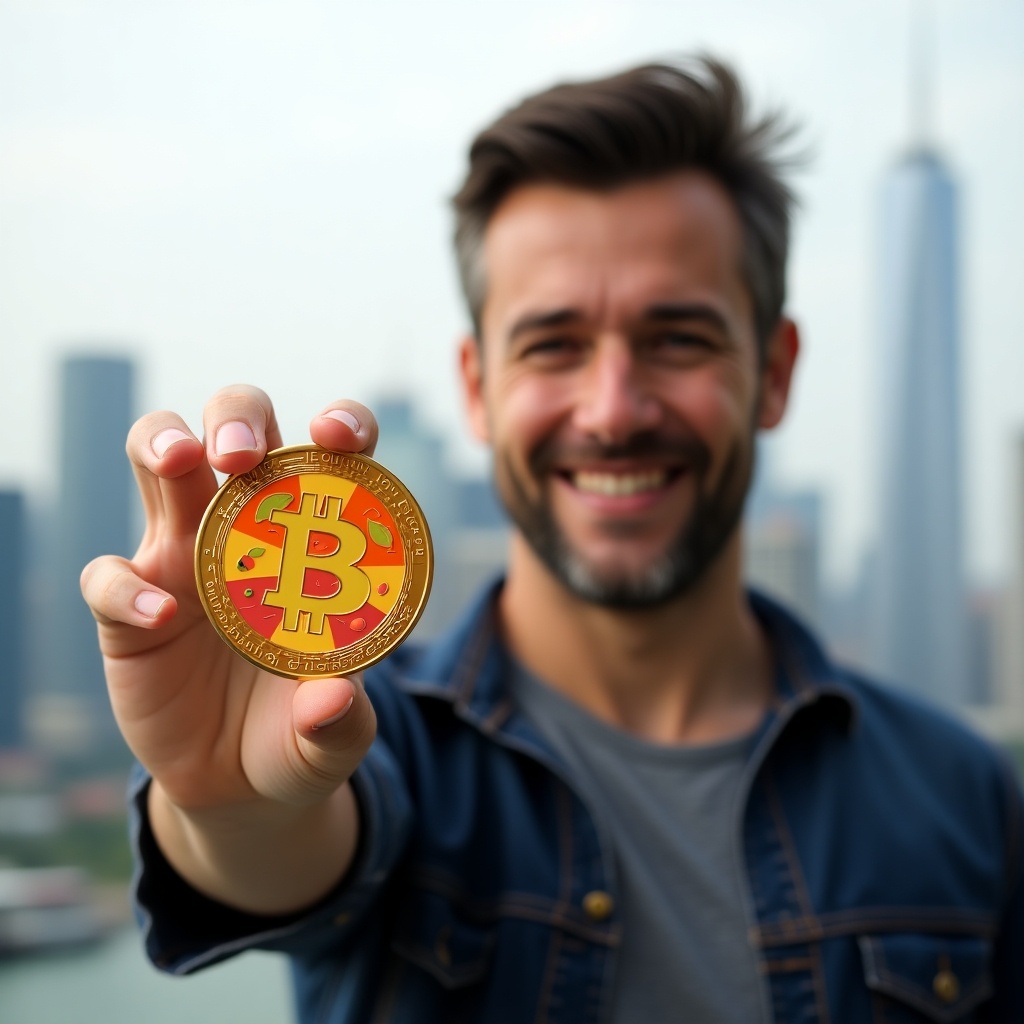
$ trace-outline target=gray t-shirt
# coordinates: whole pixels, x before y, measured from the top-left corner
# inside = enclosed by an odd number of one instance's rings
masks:
[[[571,769],[578,792],[612,839],[618,873],[619,906],[623,937],[609,1024],[756,1024],[770,1019],[757,957],[749,941],[745,901],[746,886],[737,827],[741,780],[752,741],[748,737],[702,746],[667,746],[652,744],[602,722],[522,669],[514,673],[513,689],[520,708]]]

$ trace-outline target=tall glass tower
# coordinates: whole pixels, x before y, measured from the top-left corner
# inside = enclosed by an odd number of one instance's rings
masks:
[[[134,492],[132,472],[124,451],[125,440],[133,419],[134,367],[128,359],[110,356],[78,355],[66,358],[61,367],[61,412],[60,487],[54,553],[60,557],[54,574],[57,581],[60,626],[56,673],[48,691],[64,696],[67,713],[78,716],[85,744],[90,747],[116,735],[97,643],[96,625],[79,592],[79,574],[86,563],[100,554],[131,555],[133,544],[132,519]]]
[[[883,187],[879,293],[882,388],[882,493],[875,610],[876,667],[897,684],[954,705],[968,702],[972,689],[967,674],[967,639],[961,503],[961,463],[958,334],[959,310],[957,276],[957,190],[949,170],[932,147],[921,143],[905,155],[888,173]]]

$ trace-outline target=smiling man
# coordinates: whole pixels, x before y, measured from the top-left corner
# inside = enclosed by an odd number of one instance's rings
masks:
[[[240,385],[219,391],[205,409],[205,444],[172,412],[143,417],[128,440],[150,526],[134,560],[98,559],[83,574],[83,590],[98,619],[113,707],[140,764],[134,787],[140,914],[150,957],[164,969],[184,974],[252,946],[290,954],[302,1022],[806,1022],[890,1020],[1013,1021],[1024,1019],[1024,814],[1019,787],[1001,757],[950,719],[837,667],[789,613],[743,588],[741,513],[753,470],[755,433],[782,420],[798,351],[797,329],[783,313],[791,195],[780,174],[786,132],[778,118],[751,118],[732,72],[707,60],[639,68],[604,80],[559,86],[527,99],[477,136],[456,205],[458,262],[475,331],[461,343],[461,372],[472,431],[492,447],[497,486],[514,524],[507,571],[448,634],[424,649],[408,645],[360,679],[280,681],[232,654],[213,632],[194,594],[191,544],[219,472],[247,471],[282,441],[268,396]],[[310,436],[327,449],[372,451],[377,429],[369,409],[339,400],[313,419]]]

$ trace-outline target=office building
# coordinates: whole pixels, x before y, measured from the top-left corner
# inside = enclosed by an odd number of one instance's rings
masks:
[[[28,626],[27,609],[27,520],[24,496],[19,490],[0,489],[0,572],[3,582],[0,586],[0,751],[20,749],[24,745],[25,705],[27,694]]]
[[[882,430],[877,442],[882,468],[872,628],[875,668],[893,683],[957,706],[970,700],[965,574],[963,557],[958,274],[957,189],[947,166],[931,147],[923,143],[910,150],[889,172],[884,183],[879,271],[879,371],[882,394]]]
[[[415,632],[421,638],[433,635],[453,621],[479,586],[504,568],[508,533],[506,519],[489,480],[461,478],[447,467],[442,437],[418,420],[407,396],[392,394],[376,401],[373,407],[379,426],[379,441],[375,456],[407,486],[423,509],[430,530],[435,558],[434,578],[428,605]]]
[[[823,623],[821,570],[822,522],[822,497],[817,491],[783,487],[775,480],[772,441],[763,435],[758,442],[758,463],[756,477],[745,509],[744,574],[748,583],[782,601],[809,626],[821,630]]]
[[[1001,613],[999,653],[995,700],[1002,709],[1010,711],[1024,724],[1024,433],[1014,439],[1012,450],[1010,508],[1011,538],[1008,546],[1009,572]]]
[[[86,563],[100,554],[131,555],[136,543],[132,524],[135,490],[131,469],[123,447],[134,417],[134,369],[129,359],[98,355],[77,355],[66,358],[60,367],[60,406],[61,412],[59,500],[54,520],[55,535],[52,553],[58,556],[53,571],[57,589],[56,623],[61,641],[56,653],[56,674],[46,695],[77,725],[77,742],[70,745],[90,749],[115,734],[97,642],[95,621],[80,595],[79,576]]]

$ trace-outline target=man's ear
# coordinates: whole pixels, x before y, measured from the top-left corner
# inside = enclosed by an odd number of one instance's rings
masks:
[[[471,335],[466,335],[461,340],[459,350],[460,374],[464,402],[471,430],[476,438],[485,443],[490,443],[490,433],[486,405],[483,392],[483,364],[482,341]]]
[[[799,333],[795,323],[786,317],[781,317],[767,342],[762,359],[760,408],[758,414],[758,426],[762,429],[772,429],[780,423],[787,407],[795,367],[800,347]]]

